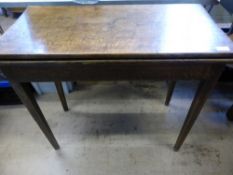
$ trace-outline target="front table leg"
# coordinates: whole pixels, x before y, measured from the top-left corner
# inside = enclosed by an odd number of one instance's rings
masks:
[[[212,71],[216,72],[212,74],[214,74],[211,79],[206,80],[202,80],[199,85],[198,89],[193,100],[190,108],[187,115],[182,127],[182,128],[176,142],[174,146],[174,150],[177,151],[179,150],[183,143],[186,137],[190,131],[201,110],[207,99],[209,94],[216,84],[220,76],[222,71],[221,66],[219,66],[221,67]]]
[[[11,80],[11,84],[16,93],[28,110],[29,111],[36,122],[49,141],[56,150],[59,149],[59,146],[48,124],[45,118],[36,101],[34,96],[29,88],[30,88],[28,84],[29,83],[24,83],[12,82]]]

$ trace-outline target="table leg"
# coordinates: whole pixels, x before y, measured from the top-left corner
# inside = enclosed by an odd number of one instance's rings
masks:
[[[8,17],[8,13],[6,8],[1,8],[2,11],[5,17]]]
[[[166,106],[168,106],[170,102],[172,96],[176,83],[176,81],[169,81],[168,84],[168,89],[166,98],[165,103]]]
[[[0,26],[0,34],[3,34],[4,32],[4,31],[1,25]]]
[[[63,89],[62,84],[60,81],[56,81],[54,82],[57,90],[58,95],[62,104],[62,106],[64,110],[64,111],[68,111],[68,107],[67,103]]]
[[[177,151],[179,150],[188,134],[190,131],[200,112],[207,99],[209,94],[216,84],[221,74],[222,70],[223,69],[215,70],[212,71],[216,71],[214,76],[208,80],[202,80],[199,85],[198,89],[193,100],[190,108],[186,117],[179,135],[174,146],[174,150]]]
[[[228,111],[227,113],[227,117],[229,121],[233,121],[233,104]]]
[[[59,149],[59,146],[48,124],[45,118],[36,101],[34,96],[29,88],[29,84],[27,83],[23,83],[11,82],[11,84],[16,93],[31,114],[34,119],[37,123],[40,128],[47,138],[52,145],[56,150]]]

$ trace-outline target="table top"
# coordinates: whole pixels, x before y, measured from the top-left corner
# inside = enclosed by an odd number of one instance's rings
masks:
[[[55,6],[66,5],[78,5],[78,3],[73,1],[76,1],[74,0],[0,0],[0,7],[20,7],[35,6],[35,5],[40,6],[57,5]],[[177,0],[99,0],[98,3],[99,4],[103,5],[104,4],[151,4],[155,3],[164,4],[177,3]],[[203,3],[203,0],[180,0],[179,3]]]
[[[218,27],[201,5],[180,4],[176,5],[117,5],[95,6],[77,6],[37,7],[29,7],[26,11],[4,35],[0,39],[0,61],[17,60],[67,60],[104,59],[154,59],[165,60],[169,59],[176,60],[181,59],[185,60],[194,59],[198,60],[203,59],[207,59],[220,61],[224,60],[233,61],[233,46],[232,42]]]

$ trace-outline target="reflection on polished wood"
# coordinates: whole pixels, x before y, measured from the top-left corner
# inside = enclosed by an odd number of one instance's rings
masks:
[[[226,35],[219,29],[213,21],[209,19],[209,15],[201,5],[127,5],[121,6],[117,5],[115,6],[88,6],[82,7],[78,6],[58,7],[30,7],[10,29],[0,41],[1,45],[0,50],[0,59],[24,59],[28,60],[33,59],[45,59],[42,55],[47,54],[46,59],[64,60],[75,59],[90,59],[90,55],[100,54],[99,59],[119,59],[130,58],[134,59],[139,58],[143,55],[149,58],[169,59],[182,58],[186,59],[191,57],[202,54],[203,58],[213,57],[217,53],[219,57],[228,58],[232,52],[233,48],[230,40],[223,36]],[[12,53],[26,55],[21,57],[1,56],[4,54],[8,54],[12,55]],[[118,55],[128,56],[119,58]]]
[[[10,81],[15,84],[14,89],[20,94],[21,100],[25,102],[26,106],[34,118],[42,118],[42,122],[38,122],[39,126],[56,149],[58,145],[53,135],[50,131],[42,114],[33,97],[26,93],[22,83],[26,82],[35,81],[91,80],[93,81],[106,80],[110,81],[123,80],[200,80],[202,83],[196,94],[174,148],[177,151],[181,146],[192,127],[200,112],[211,90],[214,86],[225,64],[229,63],[233,63],[233,45],[230,39],[221,31],[201,5],[194,4],[190,5],[138,5],[110,6],[54,7],[30,7],[26,11],[19,19],[0,39],[0,68]]]

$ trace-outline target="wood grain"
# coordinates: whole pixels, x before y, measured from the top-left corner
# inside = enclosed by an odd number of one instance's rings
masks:
[[[26,11],[20,18],[0,40],[0,61],[5,60],[81,60],[97,59],[112,59],[159,59],[163,60],[168,59],[188,59],[197,57],[204,59],[217,58],[221,58],[231,60],[233,53],[233,47],[232,43],[210,18],[207,12],[199,5],[115,5],[113,6],[110,5],[106,6],[89,6],[29,7]],[[221,50],[222,46],[228,50]]]

